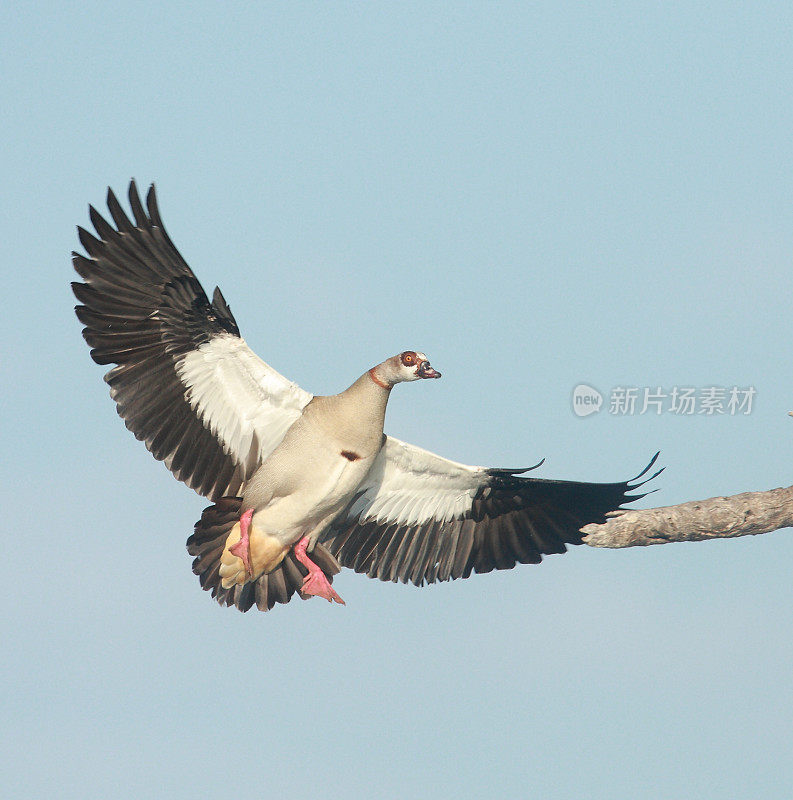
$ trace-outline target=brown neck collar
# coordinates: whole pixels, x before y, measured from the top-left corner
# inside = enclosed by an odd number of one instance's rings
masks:
[[[375,367],[374,367],[367,371],[369,375],[373,382],[382,388],[388,390],[390,390],[392,387],[385,383],[380,379],[379,379],[375,373]]]

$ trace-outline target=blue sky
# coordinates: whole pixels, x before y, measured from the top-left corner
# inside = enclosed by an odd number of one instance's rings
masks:
[[[218,608],[199,588],[183,544],[205,502],[171,477],[123,427],[81,337],[69,285],[76,224],[88,225],[87,203],[103,206],[106,187],[156,181],[168,231],[207,289],[220,284],[250,345],[268,362],[315,394],[340,391],[370,366],[405,348],[424,350],[444,379],[396,389],[389,408],[388,433],[465,462],[514,467],[547,458],[541,475],[586,480],[620,480],[636,473],[658,448],[667,467],[644,506],[790,484],[790,269],[793,258],[793,11],[788,3],[459,4],[86,3],[6,4],[0,14],[3,208],[2,495],[5,518],[0,788],[4,797],[199,797],[234,792],[268,795],[318,792],[327,798],[481,796],[563,798],[782,797],[791,785],[792,540],[789,531],[740,540],[611,551],[582,547],[537,565],[418,590],[344,573],[335,583],[348,605],[296,601],[265,615]],[[755,387],[757,394],[749,415],[572,414],[571,393],[582,382],[609,396],[614,387]]]

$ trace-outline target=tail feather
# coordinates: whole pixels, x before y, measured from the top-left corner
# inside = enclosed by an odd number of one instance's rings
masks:
[[[241,512],[241,497],[223,497],[203,511],[201,518],[196,524],[194,532],[187,540],[188,553],[195,557],[192,566],[194,573],[199,576],[201,587],[208,592],[223,606],[234,606],[244,613],[255,605],[261,611],[268,611],[277,603],[287,603],[296,592],[302,596],[300,589],[307,570],[295,557],[291,549],[276,569],[260,576],[254,581],[228,588],[223,588],[219,574],[220,560],[228,536],[233,526],[238,522]],[[340,570],[339,562],[318,542],[311,553],[311,558],[325,574],[329,582]]]

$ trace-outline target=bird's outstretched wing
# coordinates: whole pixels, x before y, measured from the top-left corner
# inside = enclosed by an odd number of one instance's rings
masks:
[[[312,396],[288,380],[254,354],[240,336],[238,326],[218,287],[210,303],[201,285],[168,236],[160,218],[154,186],[148,190],[145,209],[133,180],[128,191],[134,222],[128,218],[112,191],[108,189],[107,202],[113,226],[92,207],[88,208],[97,237],[78,227],[79,238],[88,255],[73,253],[74,267],[84,281],[71,284],[78,301],[75,312],[85,326],[83,333],[97,364],[116,364],[104,377],[126,425],[173,474],[200,494],[213,498],[236,494],[264,458],[275,448]]]
[[[622,504],[645,496],[628,494],[661,472],[644,478],[657,460],[657,453],[643,471],[631,481],[612,483],[588,483],[521,477],[523,470],[489,469],[458,464],[389,436],[359,492],[322,541],[343,566],[382,580],[412,582],[417,585],[460,578],[497,569],[510,569],[518,563],[540,563],[543,554],[566,552],[566,544],[581,544],[581,526],[605,521],[607,513],[617,510]]]

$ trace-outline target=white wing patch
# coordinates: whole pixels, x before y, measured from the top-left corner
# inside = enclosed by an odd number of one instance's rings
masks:
[[[287,379],[259,358],[240,337],[222,333],[190,352],[177,363],[176,370],[186,389],[186,399],[202,421],[220,441],[223,447],[242,466],[245,480],[276,447],[313,396]]]
[[[432,519],[444,521],[462,517],[470,510],[475,494],[487,481],[486,471],[481,467],[472,467],[445,459],[430,452],[388,436],[386,441],[362,486],[363,494],[353,503],[348,512],[348,519],[373,520],[381,524],[420,525]]]

